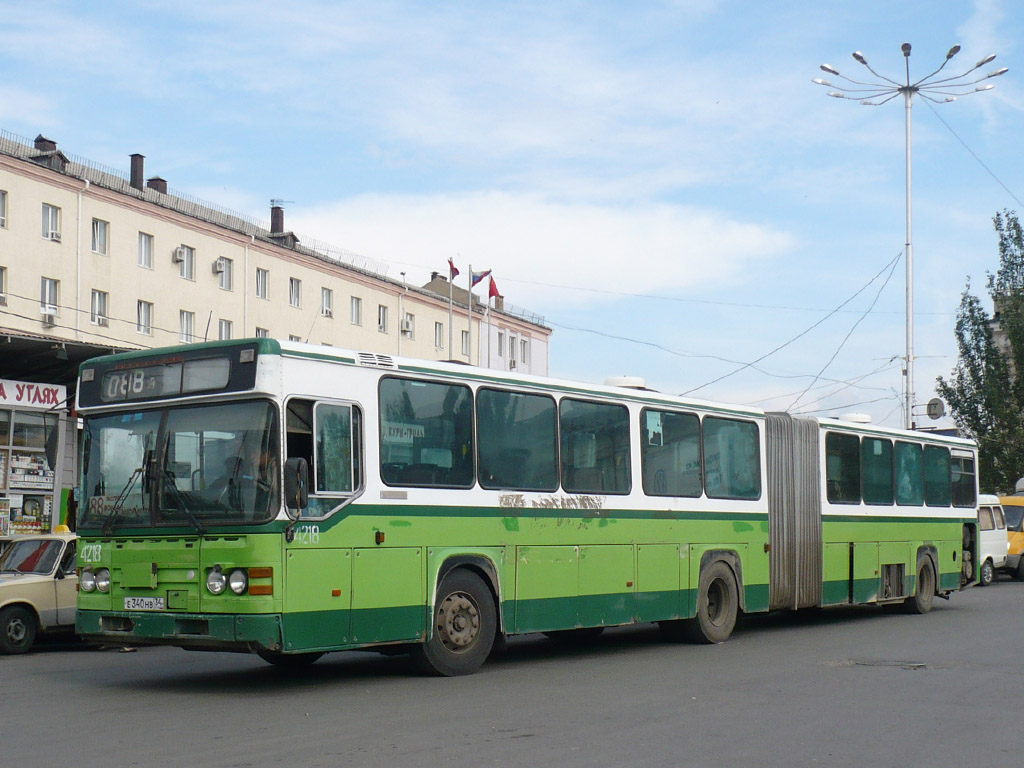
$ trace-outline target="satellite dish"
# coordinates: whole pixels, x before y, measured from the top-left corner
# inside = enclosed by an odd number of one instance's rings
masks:
[[[943,401],[938,398],[932,398],[927,405],[927,414],[931,419],[936,420],[944,416],[945,414],[945,407]]]

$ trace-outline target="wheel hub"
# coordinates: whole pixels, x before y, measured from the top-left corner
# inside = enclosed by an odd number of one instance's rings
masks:
[[[479,636],[480,622],[478,608],[470,595],[460,592],[447,595],[438,608],[436,626],[437,633],[445,647],[451,651],[464,652],[474,645]]]
[[[14,618],[8,622],[6,629],[6,634],[8,639],[11,643],[18,644],[25,640],[27,629],[25,624],[20,618]]]

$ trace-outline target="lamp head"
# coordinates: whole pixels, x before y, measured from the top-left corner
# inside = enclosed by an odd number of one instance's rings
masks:
[[[825,72],[834,75],[839,75],[839,72],[835,68],[828,64],[820,64],[820,69]]]
[[[996,58],[996,54],[990,54],[985,57],[976,64],[975,67],[976,68],[986,65],[992,61]]]
[[[947,61],[948,60],[955,56],[961,50],[961,46],[957,44],[951,47],[946,56]]]
[[[904,56],[909,57],[911,53],[911,44],[906,42],[901,45],[901,50]]]
[[[855,60],[859,63],[863,65],[867,66],[866,59],[860,51],[855,51],[852,55]]]

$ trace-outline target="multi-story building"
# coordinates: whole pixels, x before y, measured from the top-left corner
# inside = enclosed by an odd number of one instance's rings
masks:
[[[543,319],[499,301],[490,308],[454,285],[450,304],[448,280],[438,276],[421,288],[387,275],[387,265],[331,245],[303,238],[285,229],[283,207],[272,203],[270,225],[170,191],[161,177],[145,178],[143,155],[131,155],[128,174],[63,153],[54,141],[40,136],[32,141],[0,131],[0,380],[64,385],[71,394],[79,361],[117,349],[163,346],[207,340],[267,336],[391,355],[454,360],[498,369],[547,374],[549,329]],[[67,423],[63,455],[74,457],[74,432],[69,419]],[[57,470],[58,485],[73,486],[74,467]],[[11,417],[0,402],[0,434]],[[0,478],[0,500],[10,495],[6,478]]]

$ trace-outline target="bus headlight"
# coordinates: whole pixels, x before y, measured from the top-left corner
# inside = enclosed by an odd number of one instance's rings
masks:
[[[234,569],[229,576],[228,583],[231,591],[237,595],[241,595],[245,593],[248,587],[248,575],[244,569]]]
[[[85,592],[93,592],[96,587],[96,580],[95,573],[90,569],[88,570],[83,570],[80,577],[79,584],[81,590]]]
[[[206,582],[206,585],[209,592],[215,595],[221,594],[225,589],[227,585],[227,578],[221,570],[220,566],[217,565],[209,571]]]
[[[98,591],[102,593],[108,593],[110,590],[111,582],[110,571],[105,568],[100,568],[95,575],[95,586]]]

